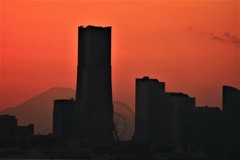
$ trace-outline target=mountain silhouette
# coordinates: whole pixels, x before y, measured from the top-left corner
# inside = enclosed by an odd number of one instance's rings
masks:
[[[18,120],[18,125],[23,125],[34,124],[34,130],[35,134],[47,134],[52,132],[52,123],[53,105],[53,101],[56,99],[67,99],[74,98],[75,96],[75,90],[68,88],[54,87],[31,98],[20,104],[15,107],[6,109],[4,111],[0,112],[1,115],[6,114],[11,115],[15,115]]]

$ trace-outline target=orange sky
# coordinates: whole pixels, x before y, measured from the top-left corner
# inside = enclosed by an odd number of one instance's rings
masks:
[[[49,1],[45,0],[41,1],[1,0],[0,6],[1,14],[1,28],[0,95],[0,110],[8,107],[12,107],[35,95],[52,87],[69,87],[75,89],[77,60],[77,27],[81,25],[87,25],[112,26],[112,74],[114,99],[122,101],[134,107],[135,78],[147,75],[165,82],[167,91],[183,92],[197,99],[197,105],[221,106],[222,85],[229,85],[240,88],[240,75],[239,51],[240,45],[239,20],[239,13],[240,1],[226,0],[179,1],[147,1],[100,1],[72,1],[66,0],[59,1],[55,0]]]

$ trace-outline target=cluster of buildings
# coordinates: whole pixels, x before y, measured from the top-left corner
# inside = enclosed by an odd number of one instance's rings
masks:
[[[11,115],[0,115],[0,148],[4,147],[8,147],[15,146],[17,142],[24,141],[28,140],[28,139],[34,135],[34,125],[32,124],[27,125],[29,126],[18,126],[16,117]]]
[[[189,95],[182,93],[165,92],[165,82],[160,82],[156,79],[151,79],[148,77],[144,77],[140,79],[136,79],[136,112],[134,141],[137,143],[149,145],[153,151],[160,152],[179,152],[200,151],[204,151],[208,153],[221,153],[223,152],[227,154],[240,154],[240,96],[240,90],[227,86],[223,86],[223,111],[216,107],[200,106],[196,107],[195,98],[187,96]]]

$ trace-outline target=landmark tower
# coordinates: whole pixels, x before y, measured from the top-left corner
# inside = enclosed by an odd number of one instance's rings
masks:
[[[81,142],[85,142],[95,144],[108,144],[112,143],[113,139],[113,133],[114,129],[113,120],[112,88],[111,79],[111,27],[98,27],[88,26],[85,28],[81,26],[78,29],[78,59],[77,78],[76,101],[76,115],[77,129],[76,133]]]

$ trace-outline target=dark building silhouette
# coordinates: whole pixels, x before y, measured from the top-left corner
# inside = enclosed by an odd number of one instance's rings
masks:
[[[136,143],[143,144],[150,146],[152,152],[176,152],[199,151],[203,151],[210,155],[217,155],[224,151],[227,156],[240,156],[240,111],[240,91],[236,88],[225,86],[223,88],[223,111],[216,107],[195,107],[195,98],[190,97],[186,94],[182,93],[165,92],[165,82],[160,82],[156,79],[149,79],[149,77],[145,77],[136,79],[136,111],[135,132],[134,139]]]
[[[18,126],[17,123],[17,119],[14,117],[16,116],[8,115],[0,115],[0,148],[3,147],[9,147],[9,145],[12,147],[14,145],[19,141],[28,139],[29,138],[34,135],[34,125],[32,124],[27,125],[29,126]]]
[[[17,118],[16,120],[15,116],[7,115],[0,115],[0,138],[3,139],[12,137],[16,136],[17,126]]]
[[[232,155],[236,155],[240,156],[240,90],[237,89],[229,86],[223,86],[223,102],[224,122],[224,150],[226,154]]]
[[[221,110],[219,108],[215,107],[210,107],[207,106],[203,107],[196,107],[195,110],[195,149],[199,151],[204,151],[211,154],[222,153],[223,149],[223,114]]]
[[[166,106],[160,106],[160,100],[162,96],[163,98],[165,92],[165,83],[160,82],[156,79],[149,79],[149,77],[144,77],[141,79],[136,79],[136,109],[135,134],[134,139],[135,139],[137,143],[147,144],[151,144],[153,146],[158,146],[161,142],[161,144],[165,144],[164,142],[166,139],[169,143],[169,131],[168,126],[164,125],[160,125],[162,124],[168,120],[168,118],[165,113],[167,112],[166,110]]]
[[[153,150],[160,151],[165,151],[169,152],[174,150],[189,149],[193,146],[194,140],[194,116],[195,98],[192,98],[185,94],[181,93],[169,93],[165,92],[165,83],[160,82],[156,79],[150,79],[147,77],[143,77],[143,79],[136,79],[136,111],[135,134],[135,141],[138,143],[146,144],[150,145]]]
[[[17,136],[18,137],[24,137],[33,136],[34,134],[34,124],[30,124],[26,126],[17,126],[17,134],[16,132]]]
[[[74,113],[75,101],[72,99],[57,99],[59,100],[54,100],[53,120],[53,135],[54,135],[61,138],[73,138],[74,136],[74,119],[75,121],[74,115],[75,111]]]
[[[171,120],[171,136],[172,140],[173,148],[176,151],[191,151],[194,145],[194,116],[195,102],[195,98],[191,97],[190,97],[186,94],[182,93],[178,93],[168,92],[170,93],[165,93],[171,96],[171,102],[169,106],[166,106],[170,108],[170,113],[169,113]]]
[[[96,144],[108,144],[112,143],[113,139],[113,133],[114,129],[113,122],[113,112],[112,95],[111,72],[111,27],[98,27],[88,26],[85,28],[81,26],[78,29],[78,60],[77,79],[76,102],[76,115],[77,129],[76,134],[80,141],[85,143],[86,142]]]

